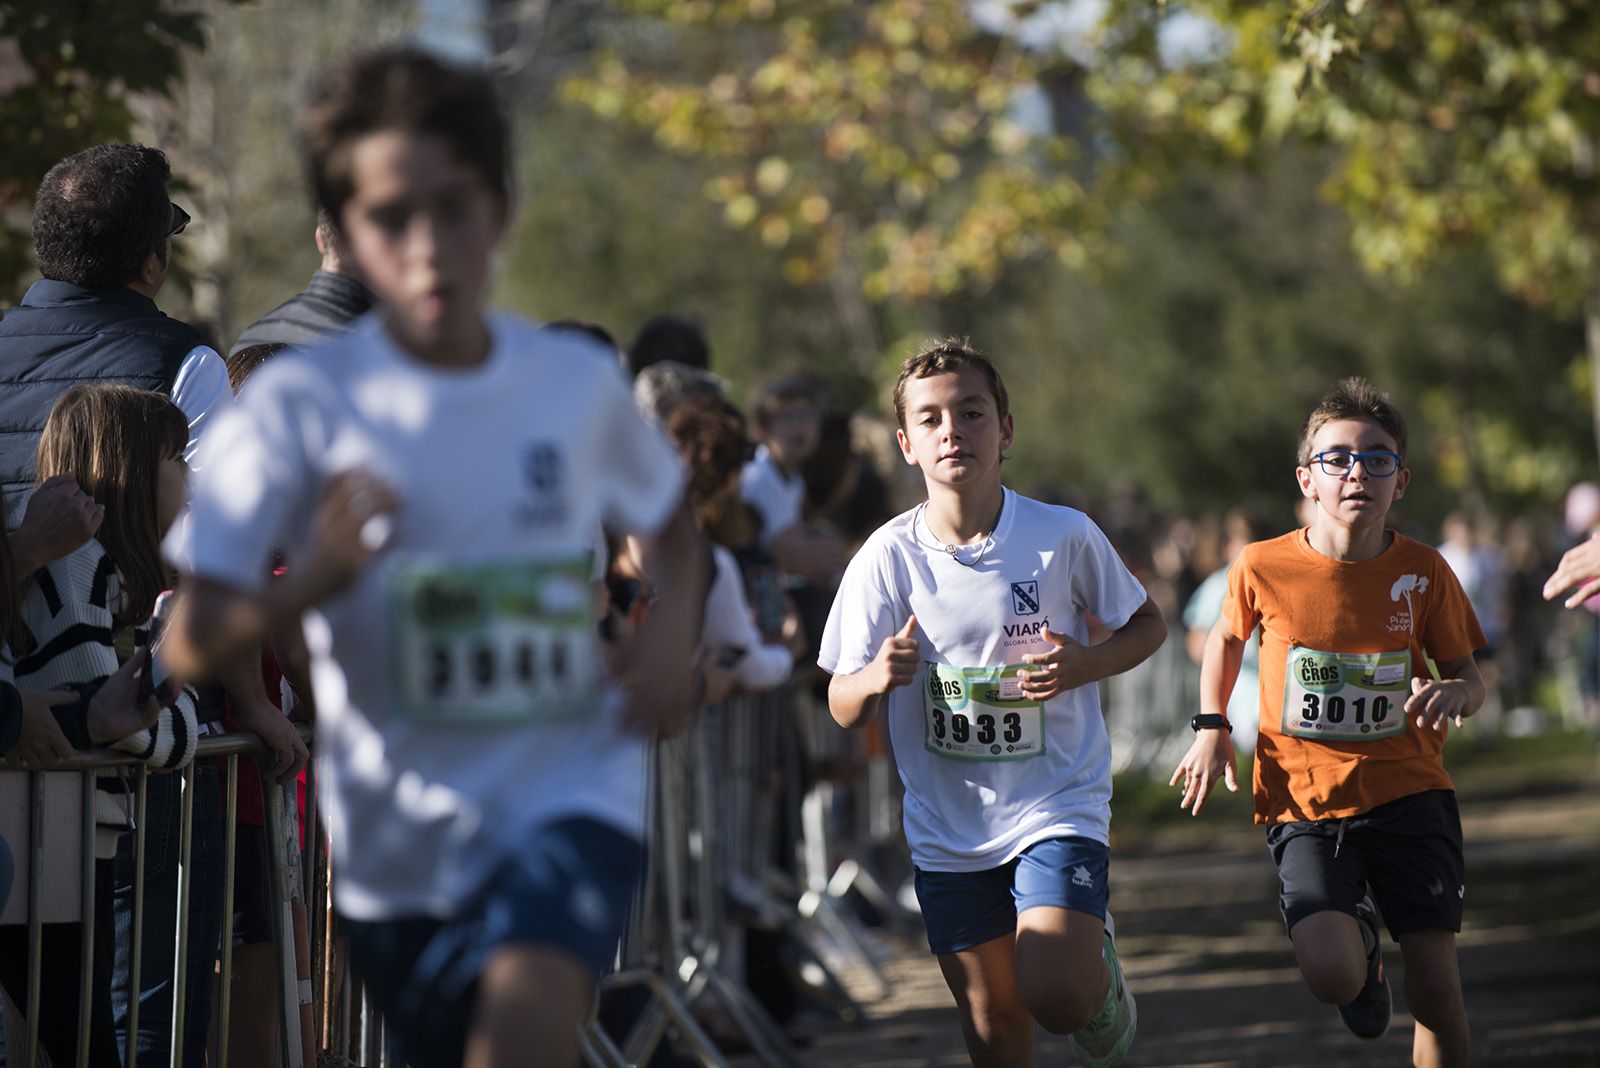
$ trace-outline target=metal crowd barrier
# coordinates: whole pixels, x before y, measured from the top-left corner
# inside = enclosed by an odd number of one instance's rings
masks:
[[[583,1057],[596,1068],[613,1068],[646,1063],[669,1031],[703,1065],[719,1068],[728,1062],[697,1019],[696,1010],[708,1005],[727,1022],[760,1063],[779,1066],[799,1064],[795,1048],[743,981],[742,935],[746,924],[785,931],[805,958],[804,966],[846,1022],[864,1018],[864,1011],[842,974],[846,972],[869,999],[885,994],[878,952],[840,899],[855,889],[892,920],[901,914],[865,855],[876,830],[898,835],[898,818],[883,811],[899,804],[883,771],[886,752],[848,784],[822,775],[803,783],[801,752],[816,766],[839,766],[837,755],[819,751],[819,738],[838,744],[847,735],[791,688],[760,696],[741,696],[704,710],[685,734],[655,747],[646,871],[619,954],[617,971],[600,982],[602,995],[634,988],[647,994],[647,1003],[625,1035],[615,1037],[593,1022],[584,1034]],[[847,815],[834,806],[848,792],[854,804]]]
[[[860,734],[839,731],[821,710],[788,689],[764,696],[741,696],[703,711],[686,734],[653,747],[646,867],[613,973],[599,983],[603,995],[634,989],[642,1007],[623,1035],[609,1034],[594,1017],[582,1036],[583,1058],[597,1068],[644,1064],[670,1034],[679,1050],[711,1068],[729,1063],[699,1019],[706,1010],[719,1014],[763,1065],[798,1065],[793,1045],[743,981],[745,926],[785,930],[804,959],[804,970],[844,1021],[864,1018],[860,999],[883,994],[879,947],[844,905],[845,895],[858,892],[891,922],[907,919],[871,858],[886,841],[899,850],[896,782],[886,750],[862,760]],[[391,1061],[382,1021],[349,970],[333,925],[327,852],[318,820],[307,818],[300,838],[296,793],[262,775],[273,916],[275,981],[279,992],[278,1063],[288,1067],[385,1068]],[[80,754],[48,772],[4,771],[28,782],[28,837],[9,845],[27,869],[28,1005],[40,1005],[44,904],[52,852],[45,789],[47,775],[77,775],[84,813],[80,849],[83,932],[76,1064],[88,1065],[94,956],[94,790],[98,772],[127,768],[133,785],[133,881],[142,888],[145,863],[145,804],[150,773],[182,775],[177,920],[173,947],[142,946],[144,893],[134,895],[127,1065],[137,1068],[138,982],[144,953],[173,953],[175,997],[170,1065],[182,1064],[195,769],[155,773],[120,751],[103,750]],[[215,1067],[227,1068],[232,1017],[233,933],[238,760],[264,755],[264,745],[251,733],[201,738],[195,760],[223,760],[223,927],[218,957]],[[30,1068],[45,1063],[37,1013],[27,1013],[20,1028],[5,1031],[9,1063]],[[306,808],[316,811],[316,778],[307,770]],[[827,773],[803,777],[802,756]]]
[[[184,1064],[187,966],[195,764],[169,773],[183,777],[179,814],[178,885],[174,946],[169,948],[143,946],[146,799],[151,769],[123,752],[108,749],[80,753],[48,771],[20,771],[0,763],[0,774],[27,782],[26,840],[8,842],[19,863],[26,857],[27,994],[21,1029],[7,1028],[5,1035],[8,1062],[34,1068],[45,1060],[38,1032],[43,1014],[64,1011],[64,1006],[41,1005],[43,932],[47,881],[60,852],[52,847],[45,791],[51,776],[78,776],[81,793],[79,875],[81,951],[75,1064],[89,1064],[94,972],[96,869],[95,791],[98,773],[119,769],[132,773],[133,873],[132,935],[129,949],[131,981],[127,1022],[127,1068],[137,1068],[141,969],[144,953],[171,951],[174,961],[170,1065]],[[313,984],[302,977],[293,918],[296,905],[327,898],[326,865],[318,841],[315,820],[306,820],[305,843],[299,843],[295,793],[262,774],[279,1005],[279,1063],[294,1068],[317,1063],[302,1022],[312,1019]],[[197,744],[195,761],[221,758],[223,766],[223,904],[216,1014],[216,1067],[227,1068],[231,1019],[238,758],[263,756],[266,748],[256,735],[238,733],[204,737]],[[325,923],[312,932],[313,939],[327,940]],[[314,799],[314,774],[308,773],[308,796]]]

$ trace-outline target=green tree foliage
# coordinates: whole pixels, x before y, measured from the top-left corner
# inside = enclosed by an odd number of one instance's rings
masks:
[[[1069,141],[1030,129],[1013,114],[1018,90],[1037,83],[1052,64],[1046,56],[975,25],[964,0],[877,0],[873,2],[740,0],[623,0],[606,50],[589,74],[568,81],[566,94],[600,116],[650,129],[659,145],[714,161],[706,189],[731,225],[750,229],[781,258],[786,279],[804,285],[842,271],[873,300],[935,298],[994,281],[1006,261],[1046,251],[1077,264],[1089,255],[1086,193],[1070,168]]]
[[[129,104],[142,95],[170,96],[181,78],[185,51],[203,45],[203,16],[159,0],[119,0],[115,3],[67,2],[63,0],[14,0],[0,5],[0,143],[6,147],[0,154],[0,295],[13,299],[32,259],[28,209],[40,178],[58,159],[94,144],[128,138],[135,118]]]
[[[1238,160],[1273,152],[1291,138],[1310,138],[1336,147],[1335,166],[1323,190],[1351,218],[1353,246],[1366,268],[1408,282],[1464,246],[1486,249],[1502,287],[1525,301],[1571,316],[1588,304],[1591,359],[1600,367],[1600,174],[1596,170],[1595,132],[1600,129],[1600,6],[1586,0],[1499,0],[1495,3],[1343,0],[1191,0],[1182,10],[1223,30],[1225,43],[1203,58],[1164,64],[1150,32],[1127,34],[1094,74],[1092,89],[1117,119],[1132,169],[1148,169],[1153,159],[1198,151]],[[1111,7],[1107,27],[1156,26],[1177,10],[1126,0]],[[1592,388],[1593,372],[1565,384]]]

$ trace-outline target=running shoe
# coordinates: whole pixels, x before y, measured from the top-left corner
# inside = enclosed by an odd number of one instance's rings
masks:
[[[1340,1014],[1349,1031],[1364,1039],[1377,1039],[1385,1034],[1390,1024],[1392,1013],[1392,993],[1382,961],[1381,942],[1374,903],[1369,893],[1356,908],[1357,920],[1370,936],[1371,948],[1368,953],[1365,985],[1359,995],[1349,1003],[1339,1007]]]
[[[1127,987],[1115,945],[1114,921],[1107,912],[1102,954],[1112,974],[1105,1004],[1097,1015],[1082,1029],[1068,1038],[1078,1064],[1084,1068],[1109,1068],[1120,1063],[1131,1047],[1137,1029],[1137,1011],[1134,996]]]

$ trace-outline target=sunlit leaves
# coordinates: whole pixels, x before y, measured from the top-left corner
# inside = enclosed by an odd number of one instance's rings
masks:
[[[784,252],[784,276],[799,282],[819,281],[849,256],[852,274],[871,298],[929,298],[991,283],[1007,260],[1045,252],[1075,263],[1086,255],[1081,225],[1087,197],[1068,167],[1067,142],[1013,114],[1020,95],[1032,89],[1052,59],[980,28],[958,0],[798,0],[776,5],[739,0],[687,3],[628,0],[619,6],[629,23],[587,73],[566,83],[566,97],[599,115],[646,129],[664,148],[713,160],[720,173],[705,186],[730,226],[753,228],[764,245]]]
[[[1231,29],[1236,47],[1213,63],[1161,67],[1150,55],[1112,56],[1095,83],[1103,98],[1116,104],[1126,130],[1188,138],[1193,149],[1237,157],[1274,149],[1288,135],[1324,139],[1344,149],[1326,192],[1351,215],[1360,258],[1375,270],[1412,278],[1451,245],[1480,242],[1492,251],[1504,285],[1526,298],[1571,310],[1600,285],[1596,262],[1600,243],[1600,188],[1594,164],[1596,130],[1600,130],[1600,6],[1581,0],[1505,0],[1495,3],[1336,3],[1307,0],[1198,0],[1185,7]],[[1126,18],[1143,4],[1126,3],[1112,17]],[[1136,79],[1146,84],[1141,99],[1128,90]]]

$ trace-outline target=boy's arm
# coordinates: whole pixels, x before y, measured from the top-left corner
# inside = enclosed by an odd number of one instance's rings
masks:
[[[1021,660],[1036,669],[1019,673],[1022,691],[1031,700],[1046,700],[1066,691],[1130,670],[1149,657],[1165,640],[1167,628],[1159,608],[1149,598],[1104,642],[1086,647],[1066,635],[1045,628],[1042,636],[1054,646],[1049,652],[1025,655]]]
[[[1181,807],[1198,816],[1221,776],[1230,792],[1237,792],[1237,777],[1230,731],[1222,728],[1206,728],[1197,732],[1194,742],[1168,782],[1175,787],[1182,778]],[[1226,708],[1241,667],[1246,642],[1233,635],[1225,614],[1213,627],[1207,640],[1201,670],[1200,713],[1226,716]]]
[[[1434,730],[1442,730],[1447,721],[1453,720],[1458,727],[1480,708],[1486,697],[1486,687],[1472,655],[1436,664],[1440,679],[1423,681],[1419,676],[1412,679],[1412,695],[1405,704],[1405,714],[1416,717],[1416,725],[1420,728],[1431,726]]]
[[[260,646],[283,628],[298,621],[306,610],[347,586],[367,560],[383,545],[369,534],[369,522],[400,507],[392,491],[365,471],[349,470],[330,480],[314,518],[310,552],[282,577],[253,592],[200,576],[184,576],[162,655],[181,678],[209,677],[250,648]]]
[[[839,725],[848,729],[863,727],[875,717],[882,705],[884,697],[894,688],[913,682],[921,660],[919,643],[913,636],[916,626],[914,614],[897,633],[884,640],[873,660],[856,672],[849,674],[835,674],[829,683],[828,700],[830,713]]]
[[[654,734],[670,736],[682,730],[700,703],[704,688],[696,657],[702,631],[704,598],[711,558],[686,502],[675,509],[665,528],[652,539],[630,539],[654,585],[658,600],[640,628],[629,652],[623,677],[634,720]]]

